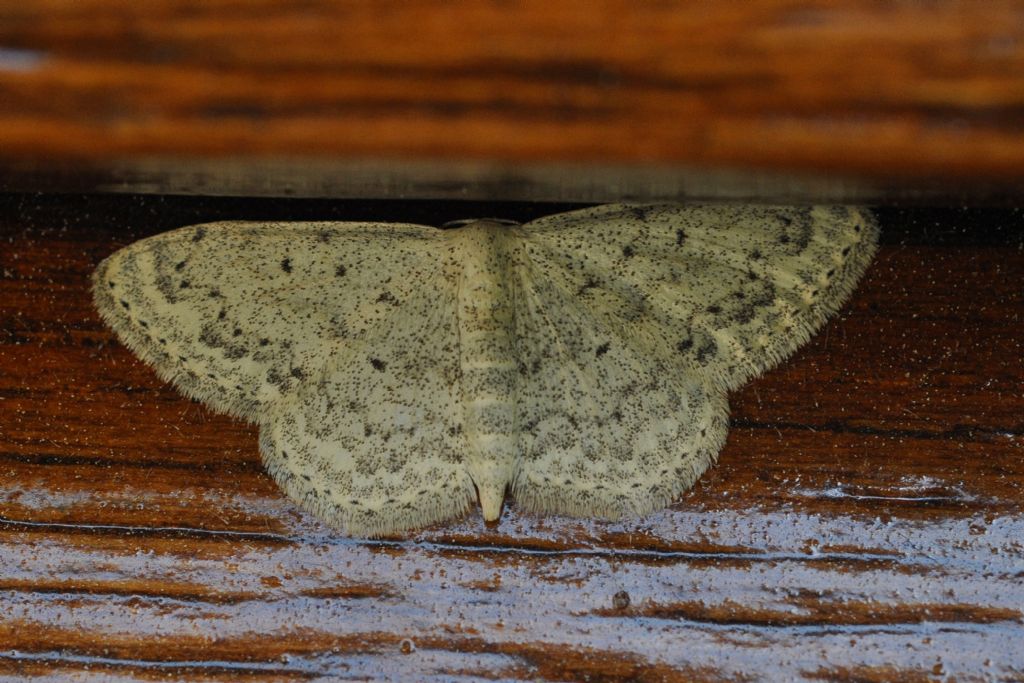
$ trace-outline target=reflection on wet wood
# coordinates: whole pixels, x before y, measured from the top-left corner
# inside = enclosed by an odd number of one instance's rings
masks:
[[[89,270],[106,254],[139,236],[103,201],[78,203],[72,216],[53,200],[26,197],[0,201],[0,579],[0,675],[270,680],[339,677],[449,680],[453,677],[546,680],[711,680],[756,677],[869,680],[1019,676],[1024,669],[1024,421],[1022,334],[1024,258],[1020,217],[1004,212],[1011,229],[946,239],[963,214],[887,232],[881,254],[847,309],[794,359],[733,397],[733,428],[719,465],[673,508],[637,521],[611,524],[521,515],[512,503],[493,529],[474,517],[404,538],[365,542],[338,538],[284,498],[259,466],[254,429],[182,399],[114,341],[91,308],[87,286]],[[153,200],[131,210],[158,223],[190,222],[180,209]]]

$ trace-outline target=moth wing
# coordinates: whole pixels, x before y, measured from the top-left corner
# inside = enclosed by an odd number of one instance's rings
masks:
[[[516,501],[527,510],[614,519],[642,514],[668,505],[712,464],[727,435],[727,407],[725,391],[708,385],[699,375],[676,368],[659,356],[649,354],[633,335],[624,335],[620,328],[607,325],[603,317],[581,306],[566,277],[543,267],[533,269],[528,262],[517,268],[516,299],[517,354],[521,379],[517,409],[518,436],[521,454],[512,486]]]
[[[261,426],[260,448],[265,464],[279,485],[295,500],[327,522],[351,534],[373,536],[430,524],[465,514],[477,497],[464,460],[467,447],[462,427],[463,419],[458,343],[456,275],[437,284],[419,281],[420,292],[412,295],[406,305],[365,336],[347,345],[317,382],[307,382],[272,406]]]
[[[253,419],[265,406],[315,377],[348,346],[371,334],[420,289],[436,283],[442,231],[422,226],[368,223],[280,223],[226,222],[186,227],[136,242],[105,259],[93,273],[93,293],[98,310],[124,343],[182,391],[218,410]]]
[[[604,327],[643,345],[642,351],[698,373],[714,385],[731,391],[791,355],[847,300],[873,256],[877,241],[877,227],[869,212],[847,207],[775,207],[648,205],[608,205],[541,218],[522,227],[528,235],[524,245],[536,279],[552,279],[566,298]]]
[[[521,376],[518,421],[522,454],[514,482],[515,498],[531,510],[611,517],[639,514],[664,506],[689,486],[715,459],[727,435],[727,392],[791,354],[849,295],[874,252],[877,229],[868,214],[849,209],[649,206],[610,205],[542,218],[524,226],[517,256],[516,335]]]

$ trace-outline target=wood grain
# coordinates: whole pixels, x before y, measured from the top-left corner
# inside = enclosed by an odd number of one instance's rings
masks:
[[[508,504],[499,525],[487,528],[477,516],[410,536],[365,542],[340,538],[297,509],[277,490],[258,462],[255,430],[178,396],[113,339],[91,307],[87,277],[97,261],[123,244],[171,225],[223,217],[370,215],[383,220],[442,220],[483,209],[472,205],[283,203],[131,197],[50,198],[28,195],[0,199],[0,559],[0,676],[136,680],[466,679],[660,681],[784,678],[859,680],[1019,680],[1024,671],[1024,403],[1022,357],[1024,226],[1015,211],[883,211],[884,248],[849,306],[794,359],[732,397],[733,427],[719,464],[671,510],[616,524],[527,516]],[[522,218],[564,207],[512,206],[504,214]]]
[[[253,158],[428,160],[483,160],[507,168],[533,163],[584,163],[581,173],[603,164],[790,169],[858,174],[890,183],[903,176],[982,179],[1021,187],[1024,165],[1024,1],[922,3],[863,0],[762,0],[740,3],[636,3],[619,0],[547,2],[408,1],[399,3],[161,0],[139,3],[132,0],[21,0],[0,3],[0,159],[74,168],[150,158],[187,160]]]

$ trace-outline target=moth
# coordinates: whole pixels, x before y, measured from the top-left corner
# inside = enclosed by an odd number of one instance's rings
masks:
[[[212,408],[259,424],[262,462],[287,494],[326,522],[350,534],[372,537],[460,517],[479,501],[485,520],[498,520],[506,493],[530,512],[614,519],[644,514],[672,503],[715,461],[727,434],[728,393],[787,358],[846,301],[874,255],[878,231],[870,212],[846,207],[681,206],[615,204],[552,215],[522,225],[483,218],[446,230],[421,225],[347,222],[295,223],[226,222],[186,227],[136,242],[103,260],[94,273],[94,301],[103,318],[125,344],[179,390]]]

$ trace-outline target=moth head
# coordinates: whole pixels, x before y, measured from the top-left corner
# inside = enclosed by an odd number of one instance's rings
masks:
[[[441,227],[444,229],[453,229],[465,227],[476,224],[485,224],[491,226],[518,226],[522,224],[513,220],[498,218],[486,217],[484,218],[468,218],[455,220],[444,223]]]

